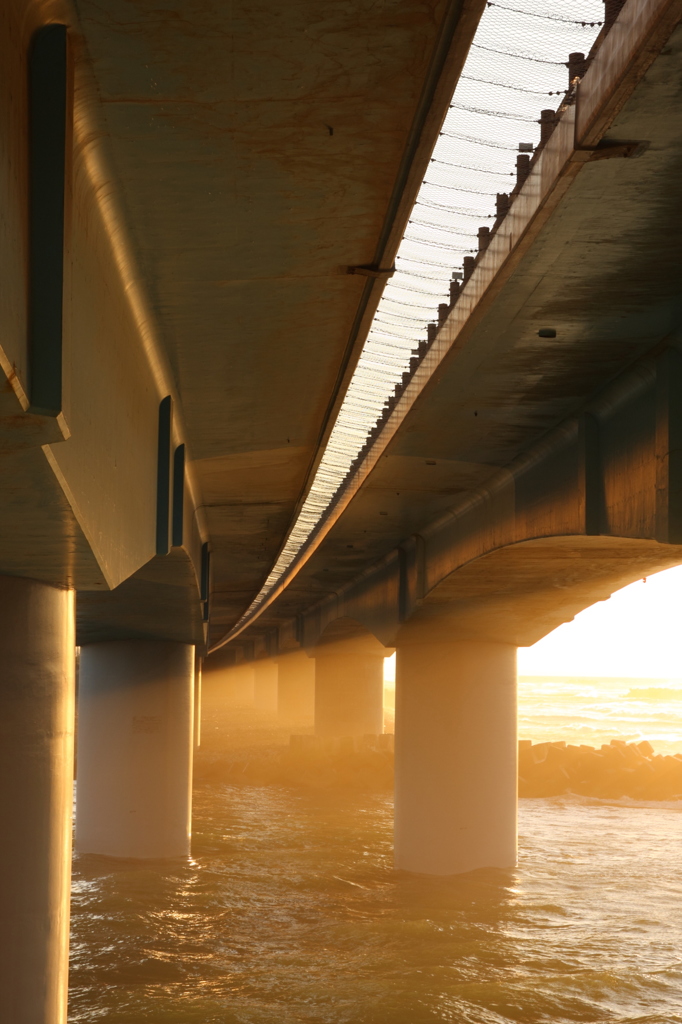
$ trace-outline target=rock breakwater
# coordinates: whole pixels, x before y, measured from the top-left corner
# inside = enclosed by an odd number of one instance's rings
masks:
[[[212,750],[208,756],[200,755],[195,763],[197,777],[203,780],[220,781],[231,784],[264,786],[268,785],[301,786],[312,788],[347,788],[375,791],[390,791],[393,786],[393,734],[384,734],[377,736],[325,738],[309,735],[292,735],[288,746],[273,745],[244,747],[223,751]]]
[[[220,749],[216,746],[199,754],[195,765],[198,778],[235,784],[263,786],[274,785],[390,791],[393,786],[393,734],[379,736],[324,738],[308,735],[291,735],[289,745],[273,744]],[[616,740],[599,748],[555,742],[534,743],[523,739],[519,744],[519,797],[551,797],[570,793],[608,799],[627,797],[640,800],[668,800],[682,797],[682,755],[658,755],[649,742],[632,743]]]
[[[519,742],[519,797],[547,797],[571,793],[602,798],[629,797],[640,800],[664,800],[682,797],[682,754],[658,755],[647,741],[636,743],[614,740],[598,749],[587,745],[568,745],[562,742],[533,743],[527,740]]]

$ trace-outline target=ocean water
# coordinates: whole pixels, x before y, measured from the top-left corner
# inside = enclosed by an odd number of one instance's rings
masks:
[[[431,1024],[542,1024],[613,1022],[624,1024],[682,1024],[682,805],[564,798],[519,801],[519,867],[510,871],[481,871],[446,880],[397,874],[392,867],[392,802],[390,794],[310,787],[253,786],[204,781],[196,786],[192,862],[143,864],[88,856],[74,859],[70,1024]],[[640,729],[632,701],[648,708],[661,734],[657,746],[680,742],[656,700],[667,699],[681,721],[676,697],[627,696],[628,690],[666,688],[669,684],[613,684],[610,719],[604,689],[594,681],[539,680],[521,683],[521,726],[538,739],[573,739],[607,742],[615,728]],[[229,745],[273,742],[263,721],[259,729],[228,734]],[[587,698],[578,710],[562,686]],[[208,732],[209,745],[223,740]]]
[[[519,681],[519,737],[537,742],[561,739],[569,743],[599,746],[616,738],[635,742],[645,739],[653,744],[657,753],[667,754],[682,753],[682,679],[672,679],[520,676]]]

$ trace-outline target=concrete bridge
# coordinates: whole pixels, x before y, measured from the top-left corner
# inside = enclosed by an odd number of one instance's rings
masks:
[[[602,35],[573,103],[564,110],[464,283],[385,411],[330,509],[285,578],[258,607],[228,632],[205,668],[275,657],[286,676],[280,700],[286,709],[292,651],[302,650],[315,659],[315,718],[318,731],[373,732],[380,697],[379,652],[397,649],[396,712],[396,865],[409,870],[448,874],[483,866],[509,867],[516,861],[516,759],[515,648],[532,644],[586,607],[638,578],[682,561],[682,365],[677,230],[680,214],[676,184],[682,135],[669,107],[682,45],[678,7],[630,0],[611,29]]]
[[[513,200],[394,397],[333,504],[281,582],[245,617],[300,508],[345,393],[481,12],[482,0],[410,2],[368,10],[364,3],[158,6],[121,0],[8,0],[0,12],[2,149],[0,153],[1,391],[0,603],[2,815],[12,827],[2,848],[0,1001],[12,1024],[61,1024],[65,1021],[76,643],[80,649],[77,847],[81,852],[142,859],[189,854],[191,775],[200,658],[216,687],[227,673],[253,672],[259,692],[294,723],[312,711],[320,734],[379,732],[382,656],[397,648],[396,861],[398,868],[442,874],[514,863],[516,836],[515,651],[636,577],[682,561],[682,443],[679,254],[682,135],[678,116],[682,44],[680,0],[629,0],[603,35],[570,103],[520,179]]]

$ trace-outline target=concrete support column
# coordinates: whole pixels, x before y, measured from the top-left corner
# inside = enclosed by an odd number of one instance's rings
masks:
[[[194,744],[196,748],[201,746],[202,697],[202,672],[203,660],[195,655],[194,692],[194,706],[193,713],[194,735]]]
[[[207,666],[204,667],[204,682],[209,683],[213,700],[224,707],[252,707],[254,703],[255,673],[253,661],[233,667],[212,669],[207,671]]]
[[[170,641],[127,640],[97,643],[82,647],[79,684],[78,768],[76,826],[76,847],[79,852],[127,858],[164,858],[190,855],[194,684],[194,646]]]
[[[398,869],[436,875],[450,875],[488,867],[514,867],[517,853],[517,771],[516,648],[503,643],[464,641],[398,644],[396,672],[395,777],[395,864]]]
[[[254,662],[254,707],[259,710],[276,714],[278,709],[278,667],[275,659],[266,659]]]
[[[315,661],[303,651],[295,651],[280,656],[277,660],[278,666],[278,715],[283,723],[300,727],[311,727],[314,723],[315,689]]]
[[[320,645],[315,650],[315,733],[321,736],[358,736],[383,733],[383,665],[386,649],[372,637],[364,636]]]
[[[4,825],[0,849],[0,1017],[12,1024],[65,1024],[67,998],[73,759],[75,638],[72,592],[24,579],[0,576],[0,819]]]

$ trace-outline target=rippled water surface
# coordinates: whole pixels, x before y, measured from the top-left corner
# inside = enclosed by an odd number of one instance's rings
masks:
[[[598,746],[615,738],[631,741],[647,740],[653,743],[658,753],[682,753],[682,680],[625,678],[553,677],[523,677],[519,678],[519,736],[538,742],[561,739],[569,743],[581,743]]]
[[[682,806],[609,804],[568,799],[521,801],[519,869],[514,872],[480,872],[449,881],[396,875],[391,866],[392,800],[377,794],[231,786],[215,783],[200,786],[196,795],[193,864],[141,866],[89,857],[76,860],[74,884],[71,1021],[116,1024],[294,1024],[424,1024],[439,1021],[497,1024],[501,1022],[682,1022]]]

